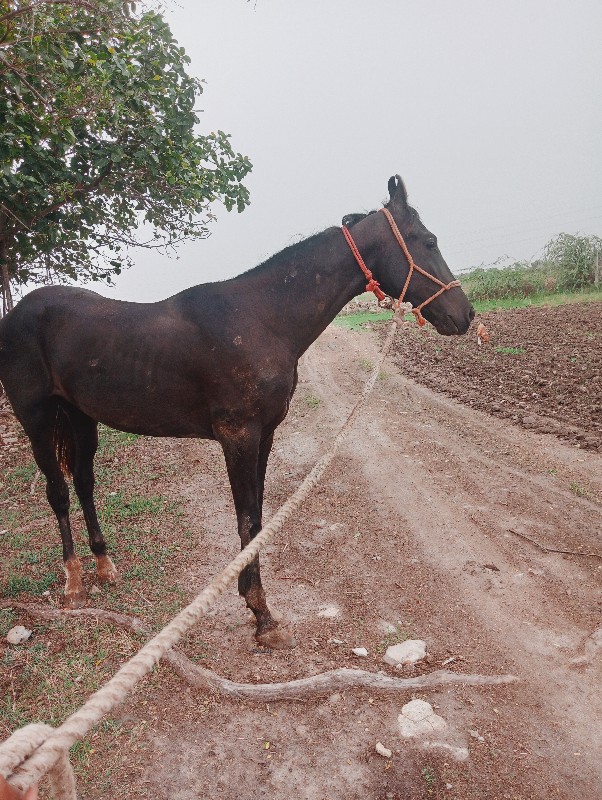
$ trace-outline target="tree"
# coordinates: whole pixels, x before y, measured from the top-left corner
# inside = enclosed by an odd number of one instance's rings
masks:
[[[545,252],[546,258],[558,275],[558,288],[570,290],[581,289],[596,283],[596,272],[597,254],[602,253],[602,238],[595,236],[578,236],[562,233],[547,244]]]
[[[252,167],[248,159],[233,151],[228,136],[221,131],[199,136],[195,129],[199,120],[194,108],[203,85],[185,72],[189,60],[160,14],[149,9],[135,15],[132,4],[108,0],[32,0],[28,3],[0,1],[0,261],[4,311],[12,307],[11,284],[99,280],[108,281],[130,263],[130,247],[170,247],[187,238],[207,236],[213,201],[221,200],[227,208],[242,211],[248,203],[248,192],[241,182]]]

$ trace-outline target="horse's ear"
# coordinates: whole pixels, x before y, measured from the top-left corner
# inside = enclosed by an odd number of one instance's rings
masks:
[[[399,175],[395,175],[390,178],[388,182],[388,188],[391,203],[396,203],[403,206],[407,205],[407,193],[403,181]]]

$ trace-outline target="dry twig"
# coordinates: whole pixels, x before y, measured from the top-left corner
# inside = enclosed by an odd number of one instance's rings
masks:
[[[591,552],[576,551],[551,548],[543,545],[534,539],[524,534],[513,529],[506,529],[511,533],[530,542],[540,549],[544,552],[558,553],[579,556],[584,556],[598,558],[602,559],[602,554]]]

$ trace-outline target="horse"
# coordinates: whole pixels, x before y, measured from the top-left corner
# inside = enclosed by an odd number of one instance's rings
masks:
[[[253,269],[229,280],[198,285],[156,303],[137,303],[108,299],[81,287],[43,286],[26,295],[0,322],[0,378],[15,414],[30,440],[35,461],[46,480],[47,499],[57,519],[61,536],[66,577],[64,603],[74,608],[86,601],[80,562],[74,548],[69,517],[69,492],[65,478],[71,475],[82,509],[99,581],[114,582],[118,577],[100,528],[94,503],[94,458],[98,443],[98,423],[126,432],[159,437],[195,437],[216,440],[222,447],[243,548],[261,529],[265,474],[275,430],[285,418],[296,386],[298,359],[348,302],[367,288],[412,302],[422,323],[426,318],[442,336],[466,333],[475,313],[438,249],[437,241],[408,202],[406,188],[398,174],[388,180],[389,201],[379,211],[345,216],[342,228],[332,227],[290,246]],[[241,572],[237,588],[255,616],[257,642],[272,649],[295,646],[291,633],[273,617],[267,605],[258,558]],[[441,288],[432,294],[434,280]]]

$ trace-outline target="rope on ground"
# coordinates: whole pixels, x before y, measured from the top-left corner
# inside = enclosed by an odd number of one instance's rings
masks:
[[[298,508],[318,482],[349,433],[356,416],[374,387],[384,360],[395,336],[397,324],[393,321],[372,372],[350,414],[331,445],[293,494],[280,508],[258,534],[216,577],[206,588],[161,631],[152,639],[103,686],[89,698],[84,705],[57,728],[48,732],[32,754],[30,744],[18,732],[0,745],[0,757],[8,757],[14,765],[10,782],[23,789],[39,782],[61,759],[65,759],[70,747],[85,736],[89,730],[117,705],[124,701],[131,690],[182,637],[215,602],[225,590],[257,556],[262,548],[276,535],[294,511]],[[72,800],[76,795],[55,793],[57,800]]]
[[[178,675],[196,689],[211,690],[225,697],[245,698],[259,702],[275,702],[285,700],[305,700],[355,688],[365,688],[379,692],[396,693],[445,685],[458,684],[474,686],[510,684],[518,681],[517,677],[510,674],[492,676],[473,674],[456,673],[445,670],[439,670],[423,675],[408,677],[393,677],[357,669],[341,668],[286,682],[260,684],[236,683],[194,663],[174,647],[164,657]],[[92,618],[148,637],[152,633],[149,626],[136,617],[100,609],[88,608],[67,610],[8,601],[0,601],[0,608],[9,607],[21,609],[34,618],[49,620],[72,618]]]

